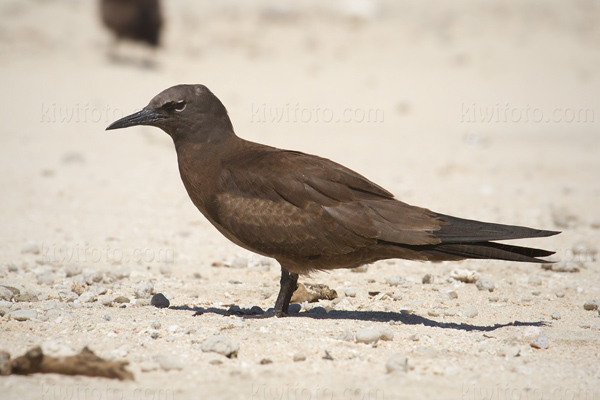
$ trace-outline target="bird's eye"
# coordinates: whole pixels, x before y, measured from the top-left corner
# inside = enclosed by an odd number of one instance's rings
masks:
[[[176,112],[181,112],[185,110],[187,104],[183,101],[176,102],[173,108]]]

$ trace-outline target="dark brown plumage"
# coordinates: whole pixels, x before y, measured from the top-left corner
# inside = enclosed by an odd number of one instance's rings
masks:
[[[426,261],[459,260],[471,258],[543,263],[548,262],[537,258],[552,255],[551,251],[494,243],[499,240],[552,236],[559,232],[488,223],[452,217],[397,201],[391,193],[350,169],[326,159],[294,151],[283,150],[247,141],[236,136],[225,107],[204,85],[178,85],[161,92],[141,111],[113,123],[106,129],[116,129],[137,125],[149,125],[161,128],[171,136],[175,144],[181,176],[190,198],[207,219],[227,238],[246,249],[276,259],[282,266],[281,288],[275,308],[276,315],[283,315],[287,310],[291,296],[297,285],[298,275],[317,270],[355,267],[382,259],[397,258]]]
[[[162,16],[159,0],[101,0],[100,7],[103,23],[120,39],[129,39],[146,43],[151,46],[158,46],[159,42],[162,25]]]

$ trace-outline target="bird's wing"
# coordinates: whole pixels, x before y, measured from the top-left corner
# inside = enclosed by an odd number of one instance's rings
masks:
[[[301,153],[278,150],[253,153],[223,163],[220,182],[221,190],[216,199],[216,220],[240,242],[251,248],[267,254],[291,254],[304,257],[345,254],[374,244],[379,240],[401,244],[416,245],[438,244],[440,240],[432,232],[439,230],[445,223],[432,212],[397,201],[391,193],[351,170],[326,159]]]

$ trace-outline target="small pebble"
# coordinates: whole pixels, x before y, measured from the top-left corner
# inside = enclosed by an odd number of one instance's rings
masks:
[[[423,284],[432,284],[434,283],[434,279],[433,275],[429,274],[427,274],[423,276],[422,281]]]
[[[392,341],[394,336],[394,334],[392,331],[386,330],[382,330],[380,339],[384,341]]]
[[[499,297],[497,296],[491,296],[488,298],[489,302],[497,302],[499,301]]]
[[[395,302],[396,301],[402,300],[403,296],[403,294],[399,292],[395,292],[396,293],[393,293],[392,298]]]
[[[551,318],[555,320],[559,320],[561,319],[561,315],[557,312],[555,312],[551,314]]]
[[[17,267],[15,264],[9,264],[8,267],[8,271],[12,273],[15,273],[19,271],[18,265]]]
[[[538,349],[547,349],[549,346],[549,342],[548,338],[544,333],[540,333],[540,335],[534,340],[530,343],[531,346]]]
[[[348,330],[344,330],[340,335],[338,338],[338,340],[345,341],[354,341],[355,339],[354,335]]]
[[[50,285],[54,284],[54,280],[52,274],[49,272],[45,272],[38,274],[36,277],[37,283],[40,285]]]
[[[160,337],[160,333],[157,331],[153,331],[150,333],[150,337],[153,339],[156,339]]]
[[[26,254],[40,254],[40,248],[35,242],[31,241],[24,245],[21,250],[21,253]]]
[[[447,294],[449,295],[451,299],[457,299],[458,297],[458,295],[456,291],[449,291]]]
[[[209,360],[209,364],[214,365],[220,365],[224,362],[220,359],[217,358]]]
[[[407,357],[403,354],[397,353],[388,358],[386,362],[386,372],[390,373],[398,371],[401,372],[406,372],[408,369]]]
[[[346,288],[345,291],[345,295],[348,297],[356,297],[357,294],[356,289],[352,288]]]
[[[38,315],[36,310],[26,309],[22,309],[20,310],[16,310],[9,313],[10,318],[19,321],[26,321],[37,318],[37,314]]]
[[[239,346],[233,343],[226,337],[221,335],[217,335],[207,339],[202,343],[201,348],[203,352],[215,352],[223,355],[229,358],[233,358],[237,357]]]
[[[130,299],[124,296],[118,296],[114,300],[113,299],[114,303],[121,304],[130,303]]]
[[[157,330],[161,328],[161,323],[157,320],[156,320],[151,323],[151,328]]]
[[[556,295],[558,298],[563,298],[565,297],[565,293],[561,291],[562,292],[557,292]]]
[[[66,275],[66,277],[72,277],[78,275],[82,273],[82,270],[80,266],[73,264],[68,264],[64,269],[64,271]]]
[[[271,364],[274,362],[270,359],[268,358],[264,358],[262,360],[261,358],[260,364],[262,365],[266,365]]]
[[[417,334],[412,334],[408,336],[408,339],[412,341],[419,341],[420,338],[419,337]]]
[[[596,300],[589,300],[585,302],[583,306],[584,309],[589,311],[593,311],[598,309],[598,301]]]
[[[428,311],[428,315],[430,316],[437,317],[441,315],[441,311],[439,309],[435,308],[433,309],[429,309]]]
[[[94,302],[98,299],[97,298],[96,294],[90,291],[86,291],[79,296],[78,300],[82,303],[89,303]]]
[[[102,317],[102,318],[107,321],[110,321],[111,319],[110,315],[106,314]]]
[[[160,356],[156,356],[155,359],[163,370],[167,371],[174,370],[181,370],[185,367],[184,366],[183,362],[179,359],[174,357]]]
[[[142,362],[144,363],[140,363],[140,370],[143,372],[149,372],[157,370],[159,367],[158,363],[152,362]]]
[[[103,278],[101,273],[99,271],[91,270],[85,270],[83,273],[83,278],[86,284],[88,285],[92,285],[93,283],[97,283],[102,282]]]
[[[478,279],[476,282],[476,286],[478,290],[484,291],[486,290],[490,292],[493,292],[495,288],[495,283],[488,279],[482,278],[483,279]]]
[[[537,296],[539,296],[541,293],[541,291],[537,290],[533,291],[532,290],[532,295]]]
[[[476,271],[457,268],[453,270],[452,270],[450,274],[450,277],[456,280],[467,283],[473,283],[479,280],[479,275]]]
[[[478,311],[475,307],[471,306],[468,306],[462,313],[463,317],[469,318],[473,318],[478,315]]]
[[[152,292],[154,288],[152,283],[151,281],[147,281],[142,283],[141,283],[135,287],[134,292],[135,297],[139,299],[143,299],[148,298],[152,295]]]
[[[389,276],[385,278],[386,283],[387,283],[391,286],[398,286],[403,285],[406,283],[406,279],[402,276],[398,275],[392,275],[394,276]]]
[[[579,327],[583,329],[588,329],[590,328],[590,324],[588,323],[581,322],[583,323],[579,323]]]
[[[108,296],[103,295],[98,297],[98,301],[101,305],[109,307],[112,306],[113,302],[113,299],[109,296]]]
[[[151,299],[150,304],[158,308],[168,308],[170,304],[169,300],[161,293],[156,293],[158,294],[153,295]]]
[[[294,362],[298,362],[305,361],[306,359],[306,355],[303,353],[295,353],[293,356],[293,360]]]
[[[376,342],[380,339],[382,335],[381,331],[375,329],[371,329],[367,328],[368,329],[363,329],[359,330],[356,334],[356,341],[359,343],[364,343],[368,344]]]

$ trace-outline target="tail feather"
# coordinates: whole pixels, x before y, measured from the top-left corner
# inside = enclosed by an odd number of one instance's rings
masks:
[[[462,243],[467,244],[492,241],[552,236],[561,232],[555,231],[542,230],[519,226],[507,225],[476,221],[438,214],[440,218],[449,223],[434,233],[443,243],[454,244]]]
[[[541,263],[551,263],[551,261],[538,259],[537,257],[546,257],[554,254],[554,252],[541,249],[524,247],[490,242],[478,242],[474,243],[451,243],[432,246],[431,250],[425,251],[436,259],[447,259],[451,260],[470,259],[493,259],[511,261]]]

